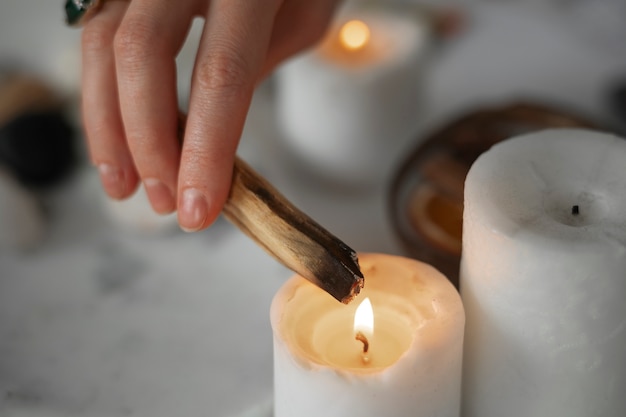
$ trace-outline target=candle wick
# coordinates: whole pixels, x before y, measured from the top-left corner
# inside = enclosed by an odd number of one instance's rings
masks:
[[[359,332],[356,333],[355,339],[363,343],[362,359],[363,363],[368,364],[370,360],[368,353],[369,347],[369,342],[367,338],[363,333],[359,331]]]
[[[368,353],[369,347],[369,342],[367,338],[363,333],[359,331],[359,332],[356,333],[355,339],[363,343],[363,352],[364,354]]]
[[[572,212],[571,210],[572,215],[577,215],[581,212],[580,211],[579,205],[574,205],[572,208]]]

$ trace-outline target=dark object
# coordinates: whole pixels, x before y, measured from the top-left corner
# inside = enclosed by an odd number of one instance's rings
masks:
[[[579,207],[578,205],[574,205],[572,208],[572,215],[576,215],[580,214]]]
[[[7,166],[20,182],[29,187],[46,187],[57,183],[71,172],[77,161],[77,153],[75,145],[75,131],[60,110],[38,110],[19,114],[0,128],[0,165]]]
[[[364,284],[364,278],[359,266],[356,252],[296,207],[268,182],[237,156],[235,162],[230,193],[223,209],[224,216],[238,227],[278,261],[310,281],[343,303],[349,303],[360,291]],[[185,116],[181,114],[179,124],[179,141],[184,137]]]
[[[463,197],[465,176],[476,159],[493,145],[510,137],[537,130],[562,127],[599,129],[596,123],[564,110],[530,102],[521,102],[506,106],[484,109],[468,113],[432,134],[416,148],[400,166],[394,177],[389,190],[389,211],[394,229],[408,255],[431,264],[441,271],[458,288],[462,241]]]
[[[100,3],[96,0],[66,0],[65,4],[66,24],[73,26],[80,26],[85,18],[89,12],[93,13]]]
[[[612,110],[622,123],[626,123],[626,80],[624,80],[617,85],[611,93],[610,98],[610,103]]]

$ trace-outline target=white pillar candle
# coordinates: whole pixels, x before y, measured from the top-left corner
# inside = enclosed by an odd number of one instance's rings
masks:
[[[407,258],[377,254],[364,254],[359,257],[365,280],[365,289],[350,305],[343,305],[302,277],[294,276],[276,294],[271,307],[271,321],[274,334],[274,361],[275,417],[344,417],[348,416],[371,417],[416,417],[425,416],[458,417],[460,408],[461,365],[464,313],[459,294],[445,277],[429,265]],[[355,323],[356,308],[365,309],[365,321]],[[371,311],[361,304],[366,299],[371,301]],[[365,338],[369,346],[365,353]],[[368,314],[373,321],[367,322]]]
[[[403,15],[378,9],[347,12],[337,19],[323,42],[314,50],[299,55],[282,66],[277,75],[278,88],[277,101],[278,121],[287,143],[297,157],[327,177],[357,184],[373,182],[384,167],[393,161],[393,151],[414,134],[418,118],[420,66],[427,45],[428,31],[426,24],[415,15]]]
[[[150,202],[143,186],[140,186],[133,195],[126,199],[122,200],[114,200],[101,192],[101,198],[105,207],[105,210],[113,222],[120,226],[121,230],[144,235],[154,235],[171,233],[178,230],[177,216],[175,212],[163,215],[156,213],[152,208]]]
[[[47,225],[39,203],[35,195],[20,185],[14,177],[0,167],[0,251],[7,249],[25,250],[35,248],[44,238]]]
[[[463,416],[468,417],[613,417],[626,415],[626,255],[626,141],[608,134],[584,130],[556,129],[520,136],[496,145],[475,162],[466,178],[461,279],[461,291],[467,316],[464,369]]]

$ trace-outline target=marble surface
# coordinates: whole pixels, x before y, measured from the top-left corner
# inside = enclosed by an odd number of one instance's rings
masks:
[[[95,174],[87,165],[68,182],[43,197],[49,222],[46,236],[40,247],[28,252],[0,251],[0,416],[207,416],[268,415],[272,391],[272,350],[268,311],[273,294],[290,273],[222,218],[209,230],[187,235],[174,227],[149,233],[123,226],[110,216]],[[539,98],[571,106],[593,115],[606,116],[605,93],[613,78],[626,74],[626,60],[564,22],[562,15],[504,2],[476,2],[471,8],[466,36],[442,46],[433,57],[424,93],[424,107],[420,111],[421,131],[429,130],[471,106],[521,98]],[[273,118],[272,80],[258,89],[240,146],[240,154],[272,181],[293,202],[358,251],[399,253],[386,212],[386,188],[391,172],[380,171],[380,182],[359,193],[332,186],[296,169],[282,143]],[[77,91],[75,80],[59,68],[76,61],[78,33],[63,27],[59,1],[11,0],[0,3],[0,57],[37,70],[68,91]],[[25,26],[26,18],[41,24]],[[42,45],[40,36],[47,36],[48,44]],[[405,143],[404,148],[412,148],[416,143]]]

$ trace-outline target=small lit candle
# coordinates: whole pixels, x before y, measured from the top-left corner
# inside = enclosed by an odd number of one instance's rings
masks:
[[[427,49],[428,31],[426,24],[417,17],[377,9],[366,11],[349,11],[340,16],[332,26],[324,40],[313,50],[300,54],[282,66],[278,72],[277,104],[279,125],[284,133],[284,139],[296,156],[323,175],[350,184],[372,183],[376,179],[384,176],[384,169],[390,170],[395,150],[415,133],[420,95],[421,62]],[[378,170],[371,170],[372,165],[376,165]]]
[[[495,145],[475,162],[466,179],[460,290],[467,316],[464,368],[463,416],[468,417],[590,417],[626,416],[626,401],[623,396],[626,388],[626,235],[626,140],[607,134],[585,130],[556,129],[520,136]]]
[[[344,306],[302,277],[294,276],[277,293],[271,306],[271,319],[274,336],[275,417],[341,416],[378,417],[432,416],[459,417],[461,366],[464,314],[459,294],[445,277],[429,265],[407,258],[376,254],[364,254],[359,257],[366,284],[359,298]]]
[[[369,27],[363,22],[359,20],[350,20],[341,27],[339,35],[339,40],[346,49],[350,51],[356,51],[366,46],[368,42],[370,34]]]

